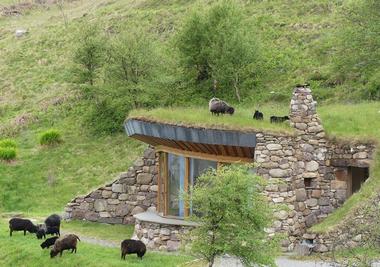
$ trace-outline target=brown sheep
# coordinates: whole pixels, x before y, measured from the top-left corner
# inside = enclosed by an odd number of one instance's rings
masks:
[[[59,254],[62,256],[62,252],[65,250],[70,250],[71,248],[71,253],[75,252],[76,254],[77,248],[77,240],[81,241],[80,240],[78,236],[74,234],[68,234],[56,240],[52,249],[50,252],[50,257],[52,258]]]

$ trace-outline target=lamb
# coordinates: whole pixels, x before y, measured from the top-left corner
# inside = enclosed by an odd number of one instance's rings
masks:
[[[12,232],[15,231],[24,231],[24,235],[26,235],[26,231],[28,231],[30,233],[36,233],[38,230],[38,226],[34,225],[30,220],[26,219],[16,218],[12,218],[9,222],[10,236],[12,236]]]
[[[69,234],[62,237],[59,237],[55,242],[53,247],[50,252],[50,257],[52,258],[59,254],[60,254],[61,257],[64,250],[70,250],[71,248],[71,253],[75,252],[76,254],[77,248],[77,240],[81,241],[80,240],[78,236],[74,234]]]
[[[55,236],[50,238],[49,238],[45,240],[45,241],[40,244],[42,245],[40,245],[42,249],[49,248],[55,244],[55,241],[60,237]]]
[[[146,252],[146,248],[145,244],[141,241],[139,240],[127,239],[121,242],[121,259],[123,259],[125,260],[126,255],[129,254],[134,254],[136,253],[138,257],[142,260],[142,258]]]
[[[234,108],[224,101],[217,98],[212,98],[209,102],[209,110],[213,115],[215,114],[217,115],[222,114],[226,114],[226,113],[231,115],[234,114]]]
[[[255,112],[253,116],[253,119],[258,120],[263,120],[263,113],[257,110],[255,110]]]
[[[275,116],[271,116],[270,118],[270,122],[273,123],[281,123],[287,120],[289,120],[289,117],[287,116],[279,117]]]

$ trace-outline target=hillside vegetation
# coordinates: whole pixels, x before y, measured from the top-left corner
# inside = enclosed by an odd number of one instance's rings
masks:
[[[214,80],[218,79],[217,89],[227,101],[242,108],[247,117],[256,108],[272,110],[263,103],[270,101],[274,102],[277,110],[286,111],[293,87],[297,83],[310,82],[316,98],[326,105],[335,101],[354,102],[379,99],[379,34],[378,1],[277,0],[273,1],[227,1],[227,9],[211,10],[217,1],[155,0],[83,0],[66,2],[61,10],[57,5],[37,5],[18,16],[0,16],[0,139],[11,138],[17,142],[17,155],[15,161],[0,161],[0,209],[6,211],[22,210],[35,213],[60,210],[72,198],[111,180],[119,172],[124,171],[143,149],[143,145],[127,138],[123,132],[122,123],[127,113],[136,107],[149,109],[160,106],[205,106],[213,93]],[[209,67],[212,71],[201,82],[197,82],[183,51],[177,49],[186,25],[205,27],[219,49],[226,38],[219,39],[212,30],[213,24],[222,27],[219,14],[235,14],[239,15],[240,21],[230,20],[228,25],[240,25],[244,34],[235,36],[255,43],[231,54],[235,56],[242,51],[251,55],[256,64],[241,63],[241,74],[248,82],[239,83],[241,91],[241,103],[237,104],[236,92],[232,84],[234,77],[224,80],[219,77],[231,74],[213,66],[226,62],[222,56]],[[333,134],[378,137],[374,124],[378,121],[378,102],[354,106],[326,106],[321,112],[328,131]],[[96,43],[95,49],[102,57],[94,59],[97,67],[90,74],[83,71],[83,51],[87,51]],[[56,129],[63,140],[54,146],[39,145],[40,134],[50,129]],[[130,55],[138,71],[128,68],[129,74],[126,80],[117,64],[122,55]],[[19,39],[14,36],[15,29],[28,28],[28,33]],[[203,24],[191,24],[192,15],[202,17]],[[357,112],[363,110],[371,110],[371,121],[365,113]],[[19,1],[2,2],[3,7]],[[207,21],[208,14],[213,14],[214,21]],[[205,55],[218,56],[211,51],[205,51]]]

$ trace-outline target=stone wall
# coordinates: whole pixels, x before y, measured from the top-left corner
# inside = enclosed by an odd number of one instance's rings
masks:
[[[379,243],[378,236],[380,228],[377,222],[380,220],[380,208],[379,204],[380,200],[380,194],[377,194],[370,202],[362,203],[352,211],[352,215],[348,218],[344,218],[338,227],[326,233],[320,234],[314,233],[310,231],[303,236],[304,239],[314,240],[315,247],[314,247],[313,251],[318,252],[326,252],[346,248],[351,249],[360,246],[364,246],[373,247]]]
[[[188,234],[192,227],[179,225],[171,225],[167,224],[157,223],[142,221],[136,219],[134,235],[140,240],[145,243],[148,249],[153,250],[168,251],[170,252],[179,250],[180,246],[184,241],[184,235],[188,235]]]
[[[97,189],[86,195],[77,197],[67,204],[64,210],[66,219],[83,219],[91,221],[115,224],[128,224],[134,222],[133,215],[144,211],[151,207],[156,205],[158,188],[157,183],[157,178],[158,162],[153,148],[149,147],[145,151],[143,156],[134,162],[133,166],[129,168],[127,172],[120,174],[117,180]]]
[[[267,179],[269,183],[266,189],[266,194],[269,200],[276,204],[281,204],[275,214],[275,221],[272,228],[267,229],[268,233],[281,232],[287,233],[289,238],[283,242],[283,250],[292,251],[296,245],[301,241],[306,229],[320,221],[344,202],[347,196],[347,185],[336,179],[336,174],[337,167],[332,164],[337,163],[339,159],[344,158],[346,164],[361,164],[365,162],[369,164],[374,146],[369,144],[345,145],[327,139],[320,119],[316,111],[316,104],[308,87],[298,86],[294,91],[290,107],[290,125],[295,128],[295,135],[270,134],[265,132],[257,133],[257,145],[255,151],[255,160],[258,164],[257,173]]]

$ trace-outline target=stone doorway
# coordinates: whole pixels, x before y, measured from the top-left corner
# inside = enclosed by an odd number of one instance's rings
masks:
[[[363,183],[368,179],[369,175],[369,168],[357,167],[348,167],[348,186],[347,190],[348,196],[350,196],[356,192],[359,191]]]

